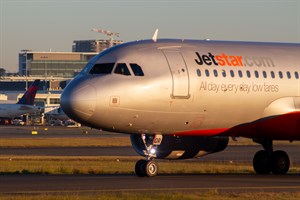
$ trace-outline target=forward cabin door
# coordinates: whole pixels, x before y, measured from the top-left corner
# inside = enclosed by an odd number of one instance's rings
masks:
[[[189,76],[187,67],[184,59],[179,49],[164,49],[163,52],[165,56],[169,66],[169,68],[171,72],[173,84],[173,88],[171,96],[173,98],[180,98],[187,99],[190,97],[189,90]]]

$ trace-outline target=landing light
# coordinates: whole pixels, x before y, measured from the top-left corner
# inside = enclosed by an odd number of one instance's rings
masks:
[[[152,148],[151,147],[150,152],[151,154],[155,154],[156,153],[156,149]]]

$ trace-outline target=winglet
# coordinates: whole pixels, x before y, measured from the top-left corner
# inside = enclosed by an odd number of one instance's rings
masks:
[[[158,33],[159,29],[156,29],[156,30],[152,38],[153,41],[156,42],[157,42]]]
[[[36,93],[39,87],[40,80],[38,79],[36,80],[32,83],[28,89],[24,94],[21,99],[17,102],[17,104],[32,105],[33,105]]]

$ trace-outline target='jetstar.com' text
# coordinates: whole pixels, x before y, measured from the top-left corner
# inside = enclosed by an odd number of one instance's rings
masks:
[[[241,67],[246,66],[253,67],[251,66],[264,67],[275,67],[274,63],[272,59],[268,57],[255,57],[257,56],[250,57],[246,57],[239,55],[228,55],[224,53],[220,55],[214,55],[209,52],[206,56],[205,54],[201,55],[197,52],[195,52],[197,57],[194,61],[199,65],[207,65],[226,66]]]

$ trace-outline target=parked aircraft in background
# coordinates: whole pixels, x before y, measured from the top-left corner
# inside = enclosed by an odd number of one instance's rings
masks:
[[[219,41],[203,40],[152,39],[152,40],[136,41],[116,46],[101,53],[89,62],[82,72],[68,84],[61,96],[61,107],[68,116],[80,123],[95,128],[110,131],[130,134],[132,144],[135,150],[147,159],[138,161],[135,167],[135,171],[138,176],[155,176],[159,171],[154,159],[185,159],[199,157],[224,150],[227,146],[229,137],[241,137],[252,138],[254,142],[261,144],[264,149],[256,153],[253,160],[254,169],[259,174],[284,174],[288,172],[290,164],[288,155],[283,151],[273,151],[273,140],[300,140],[300,44]]]
[[[18,117],[25,114],[29,114],[37,112],[40,110],[40,107],[35,106],[33,105],[35,97],[37,91],[39,86],[40,80],[35,80],[24,94],[20,100],[16,103],[1,103],[0,106],[0,118],[5,119],[11,119],[15,117]]]
[[[75,127],[81,127],[81,124],[78,123],[70,119],[63,111],[60,107],[55,106],[45,107],[45,117],[46,115],[48,125],[54,126],[58,126]]]
[[[46,107],[45,110],[45,116],[52,118],[54,118],[62,121],[66,121],[70,119],[63,111],[61,108],[62,107],[52,106],[50,107]],[[47,110],[49,111],[46,111]]]

